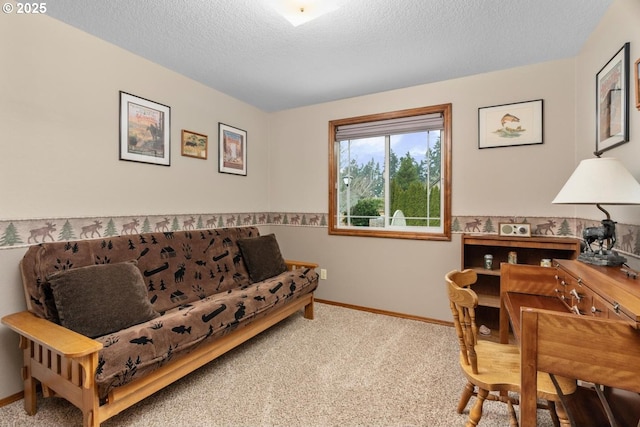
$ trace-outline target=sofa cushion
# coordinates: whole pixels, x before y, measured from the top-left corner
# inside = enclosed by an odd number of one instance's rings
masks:
[[[278,275],[287,270],[287,267],[281,254],[278,243],[274,234],[269,234],[262,236],[237,240],[237,244],[240,249],[250,277],[253,284]]]
[[[76,268],[53,274],[48,277],[61,325],[89,337],[94,338],[126,328],[159,317],[149,301],[144,281],[135,261],[119,263],[94,265]]]

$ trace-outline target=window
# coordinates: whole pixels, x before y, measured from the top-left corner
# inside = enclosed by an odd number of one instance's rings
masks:
[[[329,217],[329,234],[437,240],[451,240],[451,103],[435,106],[329,121]]]

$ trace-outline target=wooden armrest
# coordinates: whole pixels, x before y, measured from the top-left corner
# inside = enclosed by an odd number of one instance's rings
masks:
[[[291,260],[285,260],[288,269],[290,270],[297,267],[302,268],[304,267],[313,269],[317,268],[320,264],[310,262]]]
[[[27,311],[23,311],[2,317],[2,323],[24,337],[39,343],[69,358],[80,357],[88,355],[99,351],[103,346],[101,343],[50,321],[38,317]]]

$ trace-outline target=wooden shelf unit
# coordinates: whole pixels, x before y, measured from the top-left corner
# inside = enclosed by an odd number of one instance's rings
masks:
[[[540,265],[541,259],[576,259],[580,252],[580,240],[575,238],[559,237],[519,237],[492,235],[470,234],[462,234],[462,269],[472,268],[478,275],[478,281],[472,286],[479,298],[479,307],[476,314],[478,325],[484,324],[492,330],[492,338],[497,337],[499,328],[500,308],[500,264],[508,262],[508,254],[512,251],[517,252],[517,264]],[[490,271],[484,268],[484,254],[491,254],[493,258],[493,267]]]

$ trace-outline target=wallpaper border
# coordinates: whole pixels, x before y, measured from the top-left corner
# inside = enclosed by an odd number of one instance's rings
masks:
[[[210,229],[240,226],[267,226],[274,225],[283,226],[327,228],[328,213],[290,212],[245,212],[243,213],[210,213],[79,217],[0,220],[0,250],[30,246],[45,241],[62,241],[91,239],[149,232],[167,232],[185,230]],[[452,217],[452,233],[461,233],[498,234],[498,224],[504,222],[531,224],[532,236],[563,237],[581,236],[583,228],[601,225],[599,220],[575,218],[507,216],[468,215]],[[617,223],[618,242],[616,248],[622,253],[640,258],[640,225],[623,224]]]

